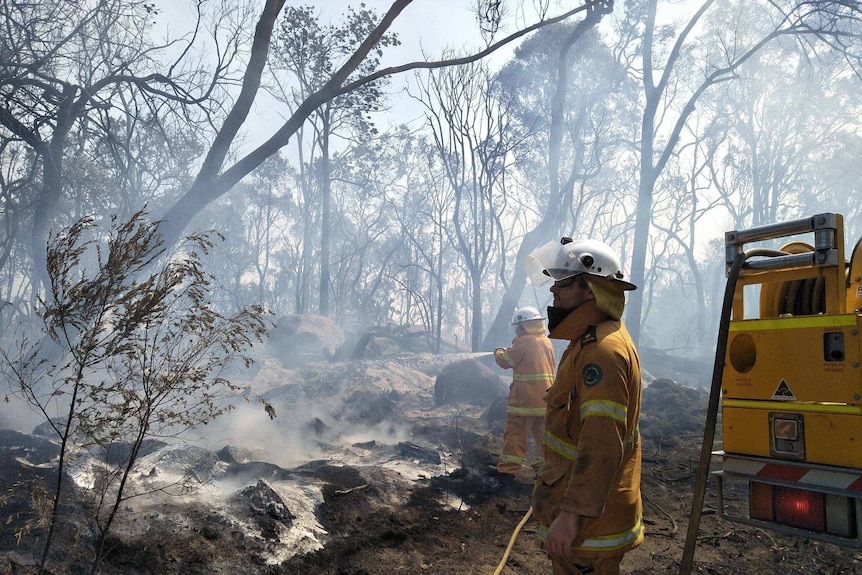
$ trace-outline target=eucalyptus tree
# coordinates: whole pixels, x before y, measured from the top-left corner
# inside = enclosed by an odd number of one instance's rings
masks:
[[[278,268],[276,282],[275,297],[283,299],[280,309],[299,314],[310,313],[313,308],[313,300],[312,289],[318,254],[314,247],[315,230],[319,229],[320,214],[317,190],[308,186],[308,180],[304,175],[303,170],[288,166],[287,175],[293,192],[287,200],[285,212],[287,219],[285,232],[282,236],[282,241],[276,253]]]
[[[225,194],[269,157],[288,144],[310,116],[328,102],[387,77],[413,69],[455,66],[484,58],[506,44],[534,30],[585,11],[594,1],[551,17],[544,10],[533,24],[527,25],[463,58],[409,61],[367,74],[356,73],[381,47],[380,41],[413,0],[394,0],[386,13],[332,70],[315,91],[307,95],[265,141],[245,154],[238,154],[244,128],[263,79],[276,22],[284,8],[285,0],[261,0],[261,5],[192,3],[195,7],[214,9],[210,60],[207,66],[201,64],[201,20],[181,42],[153,43],[154,5],[146,0],[104,0],[85,4],[40,0],[2,3],[5,26],[0,31],[0,122],[5,132],[38,157],[41,178],[30,224],[30,249],[45,286],[45,241],[54,216],[64,207],[67,154],[74,145],[87,142],[88,130],[101,125],[93,116],[95,110],[110,109],[117,115],[143,109],[158,125],[171,115],[191,130],[198,128],[209,131],[193,176],[180,186],[177,199],[165,202],[159,229],[169,244],[178,240],[193,218],[208,205]],[[256,26],[247,26],[244,20],[249,10],[258,12]],[[480,9],[501,3],[481,0]],[[77,131],[81,139],[70,138]]]
[[[333,75],[342,61],[360,45],[363,39],[372,33],[379,18],[375,11],[362,6],[359,10],[349,8],[341,24],[322,25],[311,6],[287,7],[276,36],[272,65],[277,74],[283,71],[289,73],[294,81],[276,78],[284,93],[276,94],[293,109],[297,108],[311,95],[319,91]],[[319,191],[320,229],[318,234],[320,271],[318,304],[320,315],[329,315],[331,239],[332,233],[332,180],[334,175],[331,162],[336,140],[346,143],[367,139],[373,128],[370,114],[380,109],[384,104],[382,81],[359,85],[355,89],[327,100],[310,113],[308,120],[313,136],[307,156],[303,149],[308,143],[297,139],[301,161],[308,162],[309,168],[303,173],[310,179],[302,185],[317,187]],[[390,33],[381,35],[376,44],[375,51],[369,53],[347,77],[347,81],[371,74],[378,70],[384,48],[398,44],[397,36]]]
[[[684,324],[696,327],[689,340],[704,347],[709,346],[717,297],[721,295],[708,287],[714,276],[706,266],[722,268],[722,260],[703,259],[697,255],[698,247],[705,243],[704,231],[714,233],[717,225],[737,229],[799,217],[821,211],[844,211],[847,204],[844,188],[839,197],[830,193],[832,175],[846,171],[836,167],[835,154],[857,134],[860,110],[856,78],[849,77],[842,55],[821,51],[811,53],[792,38],[777,38],[737,69],[735,79],[704,94],[680,138],[680,144],[654,187],[653,228],[646,257],[652,262],[647,273],[643,322],[661,328],[649,319],[656,281],[679,298],[688,297],[688,308],[697,313]],[[729,17],[720,15],[722,10],[745,15],[736,19],[739,36],[759,34],[764,14],[753,6],[748,12],[738,13],[739,6],[724,5],[703,29],[704,49],[713,50],[727,34]],[[672,283],[655,275],[676,276]],[[850,156],[842,155],[845,166],[851,165]],[[672,257],[675,250],[681,250],[680,256]],[[667,313],[660,314],[664,325]]]
[[[669,163],[655,190],[653,227],[661,233],[651,235],[648,256],[652,264],[643,286],[645,301],[643,316],[647,325],[653,325],[656,332],[665,332],[650,341],[642,337],[642,345],[660,341],[663,347],[685,348],[684,353],[701,354],[706,347],[715,341],[709,314],[712,293],[707,285],[710,277],[703,268],[716,265],[714,261],[701,261],[700,249],[706,232],[704,223],[715,219],[723,200],[714,188],[710,168],[713,157],[706,145],[699,125],[694,125],[689,141]],[[663,297],[664,307],[656,308],[655,323],[649,321],[654,303]],[[671,325],[675,326],[673,330],[666,329]]]
[[[20,231],[26,228],[28,220],[27,213],[28,198],[32,198],[35,194],[33,190],[37,163],[33,155],[15,144],[13,140],[0,137],[0,217],[0,295],[0,317],[4,326],[8,324],[7,320],[17,303],[22,299],[26,301],[26,293],[32,293],[31,284],[23,279],[31,276],[32,265],[22,255],[26,250],[26,244],[22,245],[19,236]]]
[[[277,154],[268,160],[246,180],[237,185],[234,193],[215,203],[207,212],[208,221],[227,239],[219,247],[211,261],[212,269],[222,280],[226,293],[230,294],[233,306],[240,307],[253,301],[273,311],[279,311],[283,300],[276,284],[281,264],[279,253],[287,238],[288,228],[294,215],[293,193],[287,161]]]
[[[408,320],[418,319],[430,335],[430,344],[433,351],[439,353],[442,347],[444,322],[447,309],[453,307],[453,299],[446,297],[448,274],[456,250],[447,231],[454,205],[454,191],[447,183],[445,171],[435,146],[421,135],[410,147],[404,149],[404,172],[400,189],[390,199],[399,228],[404,234],[406,248],[399,253],[392,279],[400,286],[406,297],[398,310]]]
[[[748,28],[740,27],[751,4],[737,1],[729,11],[722,10],[717,14],[724,31],[717,39],[719,50],[702,47],[703,37],[697,33],[706,14],[714,13],[715,0],[706,0],[690,15],[659,24],[674,14],[685,14],[672,2],[659,4],[659,0],[641,0],[628,3],[620,21],[619,37],[627,40],[636,39],[627,46],[640,56],[640,66],[632,66],[632,73],[642,84],[642,110],[639,142],[640,170],[636,223],[634,232],[631,273],[634,284],[642,284],[645,277],[655,186],[670,158],[675,154],[681,136],[701,97],[713,86],[734,80],[740,67],[774,40],[783,37],[793,37],[805,42],[823,41],[843,50],[859,50],[847,44],[859,35],[853,29],[860,16],[858,5],[840,0],[823,0],[815,3],[805,0],[788,0],[757,5],[755,9],[766,11],[767,16],[756,20],[767,24],[754,33]],[[643,291],[639,290],[629,294],[626,317],[631,335],[636,342],[640,337],[643,312]]]
[[[333,315],[343,324],[362,326],[377,326],[399,320],[394,314],[393,305],[398,297],[397,285],[392,282],[392,269],[404,245],[404,230],[394,225],[395,216],[390,198],[400,192],[400,180],[404,170],[404,152],[410,148],[410,134],[402,127],[380,135],[338,155],[340,179],[334,183],[338,192],[334,203],[332,241],[338,257],[333,258],[332,290],[334,295]]]
[[[178,52],[168,43],[154,43],[151,36],[154,6],[146,0],[103,0],[85,4],[39,0],[32,2],[3,2],[0,8],[4,22],[0,36],[0,137],[15,144],[4,149],[9,154],[22,147],[32,154],[39,173],[34,179],[28,214],[30,249],[36,273],[47,286],[45,245],[49,230],[61,214],[70,213],[74,219],[78,199],[91,191],[73,186],[90,182],[96,172],[106,185],[111,170],[132,170],[132,166],[112,165],[108,171],[98,164],[105,159],[96,141],[131,144],[131,140],[121,134],[135,122],[158,124],[171,114],[186,121],[191,108],[208,100],[210,88],[222,80],[230,57],[236,53],[236,38],[228,38],[225,51],[209,76],[199,69],[182,65],[189,54],[181,50],[172,62],[170,56]],[[105,206],[103,197],[96,204]]]
[[[862,237],[862,174],[856,167],[862,157],[862,135],[855,133],[841,133],[833,144],[818,151],[813,161],[812,186],[802,195],[801,202],[804,213],[833,210],[843,214],[845,227],[845,240],[849,242],[858,242]]]
[[[767,224],[778,220],[803,216],[805,197],[819,196],[822,204],[828,195],[823,188],[824,178],[818,176],[822,165],[855,136],[860,136],[859,125],[862,109],[857,79],[848,76],[845,61],[833,54],[812,58],[797,45],[784,42],[773,45],[740,69],[737,81],[713,95],[719,118],[726,135],[711,164],[717,189],[721,190],[723,202],[734,216],[732,224],[737,228]],[[847,169],[854,163],[846,157]]]
[[[162,215],[160,228],[168,241],[175,241],[196,214],[207,205],[224,194],[268,157],[288,144],[306,122],[308,118],[327,102],[381,79],[412,70],[457,66],[480,60],[502,47],[542,27],[559,22],[586,11],[593,6],[607,4],[606,0],[586,0],[585,4],[552,16],[543,10],[534,23],[519,27],[508,35],[467,56],[437,60],[425,59],[389,66],[365,75],[354,74],[370,54],[380,49],[380,42],[394,23],[413,0],[394,0],[388,10],[350,54],[344,54],[344,59],[320,85],[316,91],[307,95],[290,113],[288,118],[267,140],[232,163],[228,163],[228,157],[256,99],[268,58],[275,23],[285,4],[284,0],[266,0],[256,26],[240,91],[232,101],[224,121],[219,127],[194,181],[176,202]],[[498,1],[482,0],[477,3],[481,12],[488,4],[499,5]]]
[[[451,221],[446,228],[456,247],[470,287],[465,309],[469,309],[469,328],[471,348],[478,352],[483,334],[483,282],[503,239],[502,222],[506,207],[506,174],[519,136],[512,128],[508,107],[511,102],[497,91],[490,71],[479,63],[457,68],[438,70],[419,83],[417,99],[424,105],[426,122],[454,199]]]
[[[250,269],[255,275],[257,290],[256,303],[270,307],[275,298],[273,293],[274,253],[283,240],[286,214],[290,192],[288,188],[286,169],[286,161],[277,153],[269,159],[253,173],[247,189],[247,202],[241,218],[246,233],[244,238],[249,245],[252,255]]]
[[[526,284],[526,276],[522,263],[527,255],[540,244],[563,235],[598,234],[614,243],[621,232],[610,223],[626,213],[624,209],[610,215],[606,209],[616,205],[609,188],[589,187],[588,182],[596,178],[625,138],[628,117],[624,98],[620,97],[621,84],[626,80],[624,70],[604,48],[593,29],[610,10],[597,5],[577,24],[564,23],[544,29],[520,45],[513,59],[500,72],[497,79],[503,90],[513,96],[513,111],[526,138],[520,147],[518,168],[525,176],[521,178],[522,185],[538,184],[533,194],[535,217],[527,224],[514,256],[515,263],[499,309],[485,339],[484,347],[489,348],[505,336],[512,311],[518,304]]]

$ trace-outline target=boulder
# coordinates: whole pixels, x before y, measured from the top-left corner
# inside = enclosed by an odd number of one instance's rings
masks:
[[[277,492],[265,481],[260,478],[256,485],[247,487],[239,491],[235,497],[236,501],[245,501],[249,506],[252,514],[271,518],[286,525],[290,525],[295,516],[289,509]]]
[[[344,401],[341,414],[345,420],[351,423],[360,423],[372,426],[390,417],[394,411],[396,403],[390,395],[384,392],[357,390],[350,394]]]
[[[129,442],[116,441],[118,442],[111,442],[103,446],[96,445],[89,450],[93,455],[110,465],[116,465],[127,462],[132,453],[133,444]],[[151,439],[143,439],[136,458],[141,458],[147,455],[154,453],[167,445],[165,442]]]
[[[413,461],[427,464],[440,465],[442,461],[439,453],[435,448],[428,446],[420,446],[410,442],[399,442],[396,447],[399,457]]]
[[[241,464],[253,461],[262,461],[266,454],[263,448],[252,449],[230,445],[226,445],[216,452],[216,455],[220,461],[230,464],[240,463]]]
[[[34,428],[32,435],[44,437],[51,439],[57,439],[60,437],[54,427],[61,429],[65,427],[65,420],[55,418],[51,421],[43,421]]]
[[[337,359],[345,340],[345,334],[341,327],[330,319],[322,316],[298,314],[280,317],[267,339],[267,349],[270,354],[278,359],[282,366],[289,369],[324,360],[331,361]]]
[[[152,479],[156,477],[164,478],[169,482],[174,481],[173,478],[185,476],[199,483],[207,483],[220,474],[223,466],[215,453],[200,447],[184,444],[168,444],[162,448],[139,458],[136,463],[136,467],[140,470],[142,476]]]
[[[444,405],[462,403],[468,403],[481,406],[489,406],[498,398],[508,394],[507,384],[492,370],[475,359],[467,359],[451,363],[444,367],[435,380],[435,404],[439,406]]]

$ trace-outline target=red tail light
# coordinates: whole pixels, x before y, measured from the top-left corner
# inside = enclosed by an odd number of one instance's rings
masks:
[[[825,515],[824,494],[815,492],[783,487],[774,487],[775,520],[779,523],[818,532],[825,532]]]

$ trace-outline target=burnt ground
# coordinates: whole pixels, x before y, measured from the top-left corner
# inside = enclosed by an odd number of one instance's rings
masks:
[[[363,501],[374,493],[355,493],[340,500],[327,502],[327,520],[342,527],[341,541],[322,552],[296,558],[272,573],[345,575],[434,574],[493,574],[498,567],[516,528],[529,509],[533,475],[523,468],[514,485],[504,486],[479,474],[465,473],[428,480],[402,509],[372,516],[362,516]],[[625,558],[622,571],[634,575],[679,573],[701,445],[702,423],[707,401],[706,391],[698,391],[660,380],[645,390],[643,500],[647,536],[644,544]],[[862,573],[862,555],[844,548],[778,534],[720,519],[715,513],[715,492],[710,488],[700,527],[693,572],[716,574],[841,574]],[[517,535],[502,574],[551,574],[548,559],[536,545],[536,523],[528,519]],[[457,440],[467,454],[468,466],[478,469],[494,460],[486,433],[461,431]],[[439,503],[441,493],[457,494],[471,506],[466,511],[442,510]]]
[[[139,527],[111,539],[102,573],[183,574],[243,573],[312,575],[495,574],[511,540],[515,539],[501,574],[551,575],[549,561],[536,545],[536,524],[530,517],[515,537],[516,528],[530,509],[532,471],[524,467],[513,485],[505,485],[483,472],[495,459],[501,441],[501,421],[489,421],[487,409],[466,409],[455,418],[440,415],[431,407],[410,421],[413,436],[455,452],[461,466],[445,475],[418,479],[407,489],[381,469],[316,460],[289,471],[265,463],[237,468],[237,472],[273,476],[313,478],[324,485],[317,516],[327,533],[324,548],[295,556],[275,564],[266,559],[278,545],[284,519],[258,514],[242,529],[202,502],[169,502],[156,513],[140,513],[130,520]],[[645,544],[625,557],[622,572],[635,575],[679,573],[700,449],[708,393],[659,379],[645,389],[642,422],[644,465],[642,486],[647,534]],[[693,572],[715,574],[862,574],[862,554],[856,551],[729,522],[717,517],[715,491],[711,482],[698,536]],[[4,508],[0,554],[0,573],[35,573],[32,555],[38,551],[38,529],[16,545],[11,535],[26,510],[22,499],[15,499]],[[87,568],[71,552],[54,559],[52,573],[85,573]],[[61,538],[66,547],[77,550],[80,541]],[[13,461],[5,458],[2,468],[11,469]],[[10,487],[9,475],[3,475],[5,489]],[[729,497],[739,499],[743,494],[730,492]]]

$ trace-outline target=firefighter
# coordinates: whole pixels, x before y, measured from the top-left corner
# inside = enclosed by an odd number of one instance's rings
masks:
[[[548,308],[550,337],[570,341],[561,359],[553,385],[546,396],[545,431],[543,441],[545,459],[537,474],[532,497],[534,513],[540,524],[538,534],[542,547],[550,556],[554,575],[618,574],[623,554],[642,543],[643,529],[640,489],[641,450],[638,426],[641,397],[641,373],[637,351],[621,319],[625,301],[624,291],[637,289],[631,283],[624,281],[619,259],[611,248],[600,241],[563,239],[559,242],[550,242],[534,251],[524,262],[533,285],[552,282],[553,305]]]
[[[553,345],[545,334],[544,318],[535,307],[527,306],[516,310],[511,321],[515,336],[509,348],[497,348],[494,355],[497,365],[505,369],[513,369],[513,378],[507,402],[507,417],[500,461],[492,473],[511,480],[526,460],[528,436],[532,435],[541,461],[541,446],[545,408],[544,397],[553,382],[555,361]]]

